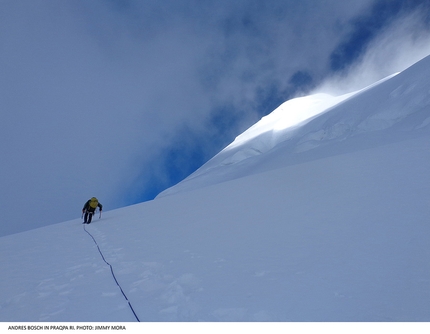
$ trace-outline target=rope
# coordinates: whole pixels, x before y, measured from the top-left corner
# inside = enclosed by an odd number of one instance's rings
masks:
[[[140,322],[140,321],[133,308],[130,302],[124,292],[122,288],[117,280],[113,270],[113,268],[110,263],[107,262],[98,244],[94,237],[86,230],[85,225],[83,225],[83,227],[85,231],[93,240],[98,249],[99,252],[104,262],[110,267],[111,273],[113,277],[115,282],[119,288],[121,292],[128,304],[133,314],[138,322]]]

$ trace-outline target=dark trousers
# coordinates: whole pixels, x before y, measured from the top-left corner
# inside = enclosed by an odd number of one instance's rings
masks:
[[[92,217],[94,213],[95,212],[85,211],[84,218],[84,223],[90,224],[92,220]]]

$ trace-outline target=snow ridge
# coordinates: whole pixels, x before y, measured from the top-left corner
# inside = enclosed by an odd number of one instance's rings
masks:
[[[340,146],[342,142],[353,142],[357,136],[373,136],[375,146],[380,144],[379,140],[391,132],[391,139],[405,137],[406,132],[413,133],[416,129],[424,128],[429,121],[427,109],[430,104],[429,81],[427,74],[430,58],[426,57],[403,72],[394,74],[361,90],[338,96],[319,93],[287,101],[236,138],[232,143],[183,181],[159,194],[159,197],[190,190],[287,165],[299,163],[314,153],[309,151],[319,151],[316,156],[325,150],[329,154],[336,154],[334,148]],[[277,162],[270,167],[270,161],[274,155],[278,156]],[[289,157],[281,163],[279,156]],[[378,132],[383,134],[381,138],[376,138]],[[404,128],[399,134],[394,131]]]

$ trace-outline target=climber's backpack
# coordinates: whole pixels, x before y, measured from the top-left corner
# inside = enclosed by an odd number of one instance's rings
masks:
[[[96,209],[98,205],[98,201],[97,198],[93,197],[94,198],[91,198],[89,202],[89,206],[94,209]]]

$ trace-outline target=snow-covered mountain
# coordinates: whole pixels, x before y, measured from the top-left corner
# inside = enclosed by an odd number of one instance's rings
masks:
[[[84,227],[79,219],[0,238],[0,266],[3,272],[0,288],[0,321],[137,321],[132,309],[140,321],[430,321],[430,104],[430,58],[427,57],[408,69],[361,91],[338,97],[317,94],[288,101],[248,130],[191,176],[152,201],[103,213],[103,217]],[[113,279],[111,268],[119,285]]]

